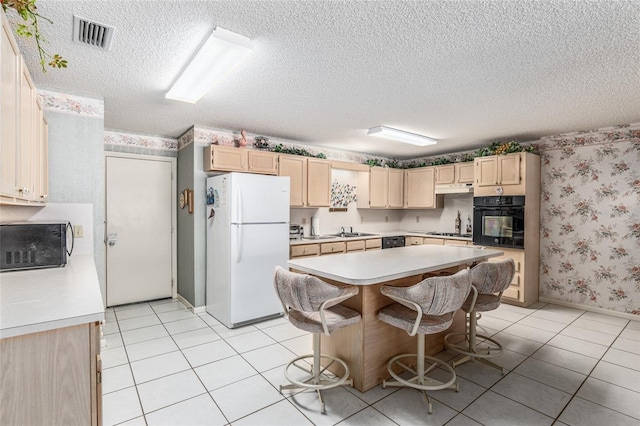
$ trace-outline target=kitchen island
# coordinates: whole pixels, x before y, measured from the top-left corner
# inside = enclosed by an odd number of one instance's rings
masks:
[[[424,245],[381,250],[288,260],[288,264],[291,270],[316,276],[327,282],[338,285],[350,284],[359,286],[359,294],[341,303],[361,313],[363,319],[360,323],[336,331],[330,336],[324,336],[322,344],[323,352],[343,359],[350,366],[354,387],[363,392],[376,386],[389,376],[386,367],[389,358],[402,353],[416,353],[416,337],[411,337],[404,331],[379,321],[377,315],[379,310],[394,301],[380,294],[380,287],[385,284],[400,286],[409,286],[420,282],[425,274],[453,273],[475,263],[503,255],[501,251],[484,249],[476,246],[439,246]],[[451,330],[426,337],[426,354],[432,355],[444,349],[443,337],[450,331],[464,331],[464,314],[460,310],[456,315]]]
[[[1,273],[0,279],[0,380],[0,425],[34,425],[39,424],[80,425],[101,425],[101,408],[100,321],[104,321],[104,308],[94,261],[92,255],[73,255],[66,267]]]

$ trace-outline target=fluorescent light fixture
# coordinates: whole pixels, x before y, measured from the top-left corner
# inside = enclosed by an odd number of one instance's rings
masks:
[[[246,37],[218,27],[213,30],[209,37],[200,47],[166,94],[166,98],[191,103],[195,103],[210,90],[243,59],[252,51],[251,40]]]
[[[384,126],[369,128],[367,135],[394,140],[401,142],[420,146],[424,146],[436,144],[438,140],[421,135],[400,130]]]

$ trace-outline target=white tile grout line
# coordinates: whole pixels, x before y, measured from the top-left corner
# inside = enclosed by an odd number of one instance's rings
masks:
[[[173,336],[166,327],[165,324],[181,320],[180,319],[165,322],[161,320],[158,314],[153,307],[160,305],[165,303],[157,303],[157,300],[155,304],[147,303],[142,303],[136,304],[131,307],[116,309],[113,310],[115,318],[115,320],[118,325],[118,330],[117,332],[122,339],[122,331],[120,329],[118,322],[120,321],[117,317],[117,311],[121,311],[148,306],[152,309],[154,315],[160,320],[160,324],[162,325],[178,348],[178,350],[185,358],[191,367],[190,369],[192,370],[200,382],[203,386],[209,396],[216,405],[228,423],[228,419],[224,413],[213,398],[200,378],[195,371],[195,367],[193,367],[184,354],[183,349],[178,346]],[[278,344],[288,350],[290,350],[285,346],[281,343],[298,337],[293,337],[289,339],[281,340],[276,340],[272,338],[268,334],[263,331],[265,330],[282,324],[284,323],[278,323],[268,327],[253,327],[253,329],[248,328],[246,332],[239,334],[235,334],[226,338],[217,333],[215,329],[213,328],[214,326],[205,321],[206,326],[219,336],[221,340],[228,344],[232,348],[234,352],[250,365],[256,371],[256,375],[259,375],[265,380],[273,387],[273,384],[266,379],[263,374],[256,369],[243,355],[243,353],[238,352],[234,347],[227,342],[227,338],[229,338],[244,334],[255,331],[261,331],[263,334],[272,339]],[[470,402],[463,408],[459,410],[449,406],[445,403],[437,399],[437,393],[434,395],[429,395],[434,397],[439,402],[448,407],[457,413],[452,419],[456,417],[458,414],[462,414],[462,412],[472,404],[479,398],[510,374],[512,373],[517,374],[514,370],[519,366],[530,358],[541,349],[546,346],[551,339],[544,343],[535,351],[529,355],[527,355],[524,359],[507,371],[507,373],[494,383],[483,391],[480,395]],[[621,329],[615,337],[615,338],[610,345],[608,345],[607,349],[600,358],[592,358],[597,360],[593,367],[591,369],[588,374],[585,374],[585,377],[581,384],[571,396],[569,400],[560,412],[553,420],[557,421],[568,406],[576,397],[577,394],[584,384],[588,378],[590,378],[592,373],[615,342],[621,335],[624,330],[626,330],[630,322],[629,320]],[[191,399],[204,395],[204,393],[194,396],[183,401],[180,401],[147,413],[144,412],[140,398],[137,388],[138,384],[135,380],[135,377],[131,368],[131,362],[128,355],[127,346],[124,342],[123,338],[123,345],[127,359],[128,363],[134,383],[134,387],[136,387],[136,392],[138,396],[138,401],[143,412],[143,419],[148,414],[185,401]],[[590,311],[583,311],[577,316],[567,324],[557,323],[565,326],[557,332],[537,328],[533,326],[523,324],[523,325],[543,331],[554,333],[554,337],[560,335],[560,333],[570,326],[579,319],[586,313]],[[290,398],[296,393],[291,393],[293,394],[286,396],[285,394],[283,400],[280,400],[268,406],[263,407],[256,411],[243,416],[243,418],[251,415],[277,403],[284,400],[288,401],[292,406],[306,418],[311,422],[311,421],[295,404],[291,403]],[[531,310],[531,312],[518,320],[514,322],[515,321],[506,320],[502,319],[503,321],[507,321],[511,323],[507,328],[512,325],[517,324],[524,319],[530,317],[534,313],[544,309],[544,308],[550,304],[546,304],[542,306],[535,309]],[[363,410],[370,407],[372,408],[393,422],[394,421],[373,407],[374,404],[377,403],[391,395],[396,392],[388,394],[376,401],[372,404],[367,403],[364,399],[359,397],[355,392],[351,393],[367,404],[367,405]],[[542,382],[538,380],[527,377],[529,379],[561,391],[567,393],[567,392]],[[513,400],[515,402],[550,418],[552,418],[546,414],[520,403],[520,402]],[[612,408],[603,406],[608,409],[616,412],[622,415],[633,418]],[[599,319],[589,318],[589,320],[603,323],[604,325],[609,323],[602,321],[597,320]],[[362,410],[359,411],[344,419],[339,421],[343,421],[357,414]],[[167,299],[166,303],[170,303],[175,302],[175,299]],[[201,312],[196,314],[192,314],[196,317],[200,317],[203,316]],[[178,307],[178,309],[167,311],[162,313],[177,311],[183,309]],[[514,313],[521,313],[520,309],[518,312],[514,311],[514,310],[504,309]],[[574,351],[562,348],[558,348],[560,349],[575,353],[579,353]],[[152,339],[139,342],[135,343],[141,343],[151,341],[156,339]],[[485,387],[471,380],[471,382],[475,384],[484,388]],[[458,355],[454,354],[449,359],[453,359]],[[188,330],[181,333],[175,333],[180,334],[192,331],[194,330]],[[125,320],[136,318],[140,317],[133,317],[131,318],[126,318]],[[548,362],[546,361],[536,359],[537,361],[544,362]],[[603,405],[590,401],[593,403],[601,406]],[[592,343],[596,343],[584,340],[586,342]],[[574,338],[578,340],[582,340],[584,339]],[[259,348],[255,348],[251,350],[261,349]],[[153,355],[156,356],[163,355],[165,354]],[[190,347],[200,346],[199,345],[195,345]],[[566,367],[557,366],[561,368],[565,368]],[[275,368],[279,368],[282,366],[274,367]],[[556,322],[552,320],[546,320],[554,322]],[[226,359],[230,357],[226,357],[222,359]],[[225,385],[226,387],[232,383]],[[185,309],[189,310],[185,306],[184,310]],[[142,358],[147,359],[152,357]],[[537,343],[541,342],[531,341]],[[144,326],[139,329],[145,328]],[[606,346],[605,344],[600,346]],[[556,364],[548,363],[552,365]],[[177,374],[176,372],[171,374]],[[271,369],[266,371],[271,371]],[[551,345],[549,346],[556,347]],[[156,378],[155,380],[160,378]],[[505,397],[509,399],[511,398]],[[128,419],[127,421],[132,419]]]

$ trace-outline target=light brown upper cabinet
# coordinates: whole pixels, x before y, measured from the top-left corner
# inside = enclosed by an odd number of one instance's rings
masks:
[[[42,192],[43,184],[42,179],[47,177],[48,161],[45,150],[47,131],[42,129],[44,118],[41,106],[37,99],[36,89],[13,36],[12,29],[2,11],[2,27],[0,45],[1,56],[0,67],[1,130],[0,153],[1,165],[0,180],[0,204],[39,205],[46,201],[46,192]]]
[[[483,157],[475,159],[476,172],[475,176],[476,180],[476,186],[511,185],[516,185],[520,183],[520,154],[511,154],[504,156],[497,156]]]
[[[532,153],[520,152],[506,155],[492,156],[476,158],[474,162],[474,196],[511,195],[529,195],[533,191],[539,192],[540,178],[540,157]]]
[[[404,208],[434,209],[443,207],[443,197],[435,194],[435,185],[436,167],[423,167],[421,168],[409,169],[405,171],[405,187]]]
[[[208,172],[215,171],[228,171],[245,172],[261,174],[277,174],[277,154],[270,152],[249,149],[214,145],[208,145],[204,151],[204,170]]]
[[[278,176],[290,176],[290,207],[329,207],[330,203],[331,169],[331,161],[294,155],[280,154],[278,160]]]
[[[404,197],[404,171],[400,169],[396,169],[383,167],[373,167],[370,169],[369,182],[369,208],[402,208]]]
[[[435,184],[473,183],[474,177],[474,162],[466,162],[464,163],[457,163],[438,166],[435,166]]]

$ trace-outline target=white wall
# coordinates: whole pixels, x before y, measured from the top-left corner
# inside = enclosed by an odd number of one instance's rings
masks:
[[[403,210],[399,228],[409,231],[426,231],[449,232],[454,232],[455,224],[455,219],[459,210],[461,217],[461,231],[465,234],[468,216],[473,222],[473,194],[444,194],[444,206],[442,209],[426,210]]]

